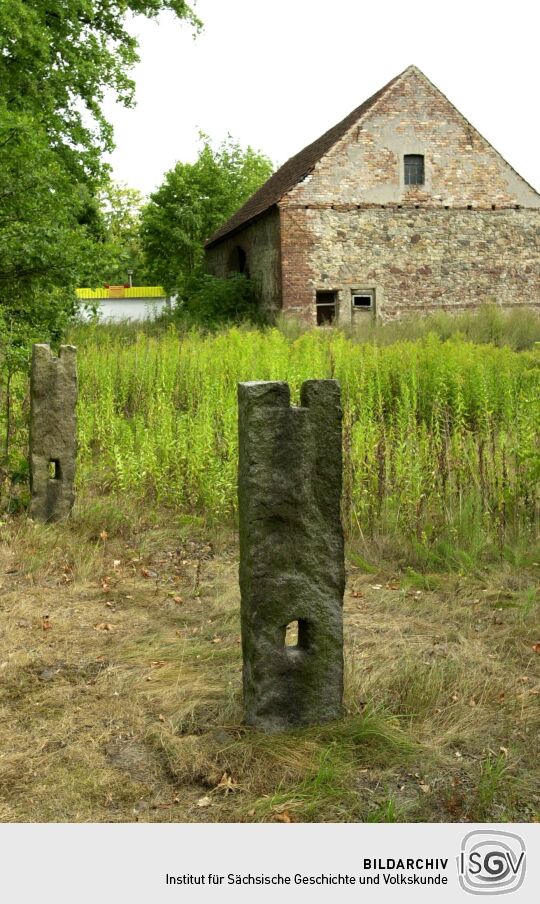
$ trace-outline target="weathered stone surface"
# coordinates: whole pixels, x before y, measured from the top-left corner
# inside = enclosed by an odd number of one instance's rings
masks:
[[[74,487],[76,448],[76,413],[77,391],[76,350],[74,346],[61,346],[59,357],[53,356],[47,344],[36,344],[33,348],[31,371],[30,457],[31,498],[30,516],[36,520],[45,521],[55,521],[68,517],[74,502]]]
[[[291,407],[289,386],[283,382],[255,382],[239,384],[239,478],[240,574],[245,722],[270,732],[334,719],[340,715],[343,686],[343,647],[342,608],[345,576],[343,538],[340,516],[342,470],[340,386],[335,380],[309,380],[302,385],[300,407]],[[287,625],[298,621],[298,643],[294,646],[285,645]]]

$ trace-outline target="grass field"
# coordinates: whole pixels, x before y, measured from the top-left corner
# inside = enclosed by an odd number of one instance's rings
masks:
[[[2,734],[0,819],[7,821],[403,821],[527,821],[540,819],[540,619],[539,458],[540,354],[430,335],[385,343],[361,343],[335,330],[286,337],[279,331],[236,330],[210,335],[88,328],[78,332],[81,391],[78,501],[72,520],[57,526],[34,525],[16,508],[25,491],[15,486],[0,528],[0,573],[2,577],[0,656]],[[237,380],[254,378],[290,380],[295,399],[304,378],[328,376],[341,379],[344,404],[344,509],[348,579],[345,601],[346,689],[344,718],[337,723],[270,738],[242,726],[235,493]],[[12,442],[13,460],[24,451],[27,396],[23,381],[17,389]]]

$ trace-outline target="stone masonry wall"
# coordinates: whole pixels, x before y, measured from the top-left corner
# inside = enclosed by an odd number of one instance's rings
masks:
[[[351,311],[351,291],[375,290],[377,316],[386,319],[412,311],[452,310],[492,302],[510,307],[518,305],[540,306],[540,210],[433,210],[384,208],[353,210],[287,210],[282,212],[282,244],[284,309],[315,323],[315,290],[338,291],[340,321],[367,316],[364,311]]]
[[[247,250],[252,272],[263,288],[264,305],[293,313],[311,323],[316,322],[315,299],[316,290],[333,290],[339,293],[339,318],[344,321],[351,319],[351,290],[376,289],[376,312],[385,319],[412,310],[457,309],[490,301],[505,305],[540,305],[540,197],[415,67],[410,67],[315,165],[311,173],[278,201],[279,220],[273,211],[208,252],[214,256],[213,271],[223,275],[229,252],[237,243]],[[405,154],[422,154],[425,162],[425,184],[418,186],[404,185],[404,158]],[[371,316],[366,311],[356,310],[354,317]]]
[[[281,282],[279,224],[279,213],[275,209],[270,211],[263,217],[246,226],[241,232],[230,236],[218,244],[206,250],[205,263],[207,272],[218,277],[225,277],[231,273],[230,260],[235,248],[240,247],[246,253],[249,275],[256,285],[261,299],[261,307],[267,311],[281,306]]]
[[[430,310],[442,307],[457,308],[495,300],[503,305],[540,304],[540,197],[498,154],[423,75],[413,68],[378,100],[365,119],[351,129],[316,165],[312,173],[280,201],[283,309],[315,323],[315,290],[338,290],[340,320],[351,319],[350,290],[376,289],[377,314],[386,318],[411,309]],[[425,185],[404,185],[404,154],[425,155]],[[354,311],[354,316],[368,316],[362,311]]]

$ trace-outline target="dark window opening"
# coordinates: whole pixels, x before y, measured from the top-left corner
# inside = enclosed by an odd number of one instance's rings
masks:
[[[236,245],[232,250],[229,256],[228,265],[228,271],[231,272],[243,274],[247,276],[248,274],[247,254],[242,247]]]
[[[317,325],[326,325],[334,322],[336,315],[336,293],[329,291],[316,292],[316,305]]]
[[[353,312],[360,312],[360,317],[362,313],[374,315],[375,311],[375,289],[369,289],[367,290],[352,290],[351,297],[352,308]]]
[[[404,155],[404,177],[405,185],[423,185],[425,180],[424,171],[424,155]]]
[[[307,620],[303,619],[299,619],[290,623],[283,628],[284,638],[284,645],[286,649],[306,650],[309,645],[309,626]]]
[[[60,460],[56,459],[50,459],[48,467],[48,475],[50,480],[61,480],[61,473]]]
[[[353,307],[358,308],[366,308],[370,309],[373,304],[373,296],[370,294],[353,294],[352,301]]]

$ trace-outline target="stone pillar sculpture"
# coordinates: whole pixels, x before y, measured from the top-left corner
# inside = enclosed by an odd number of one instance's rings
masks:
[[[30,387],[31,401],[30,424],[30,477],[31,491],[30,516],[36,520],[50,522],[65,518],[70,514],[74,501],[74,486],[76,451],[76,412],[77,390],[76,351],[75,346],[61,346],[59,358],[52,355],[48,344],[34,344],[32,356]]]
[[[345,579],[343,534],[340,518],[342,474],[342,447],[340,387],[336,380],[307,380],[301,388],[301,407],[290,407],[290,389],[286,382],[251,382],[239,384],[239,471],[240,575],[244,702],[246,722],[270,733],[340,717],[343,687],[343,643],[342,610]],[[286,644],[289,633],[296,633],[295,645]]]

